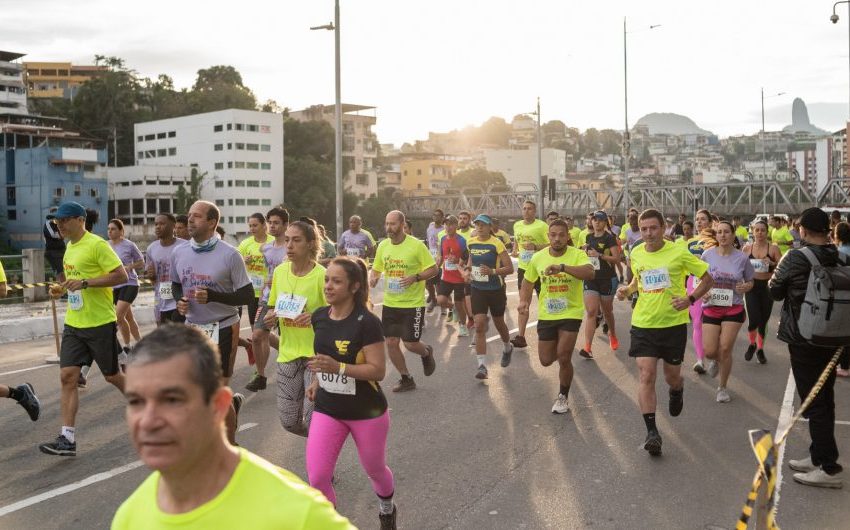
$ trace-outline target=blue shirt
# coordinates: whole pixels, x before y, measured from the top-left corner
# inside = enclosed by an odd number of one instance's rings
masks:
[[[477,237],[470,238],[467,244],[469,254],[471,259],[473,269],[472,278],[472,287],[481,290],[497,290],[503,288],[504,284],[502,276],[494,274],[489,275],[488,281],[477,281],[476,267],[485,265],[493,269],[497,268],[499,254],[506,251],[504,244],[499,239],[492,236],[486,240],[481,240]]]

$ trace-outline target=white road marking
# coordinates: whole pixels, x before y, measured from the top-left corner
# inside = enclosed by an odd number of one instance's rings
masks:
[[[793,374],[789,368],[789,373],[776,429],[773,434],[775,438],[781,432],[790,427],[790,423],[794,412],[794,403],[795,383]],[[783,461],[787,442],[787,438],[779,450],[777,465],[777,480],[775,490],[775,499],[774,508],[778,518],[778,511],[782,481]]]
[[[494,336],[489,338],[488,338],[486,342],[492,342],[498,340],[500,340],[500,336],[498,334]],[[532,322],[528,322],[527,327],[527,328],[536,327],[538,323],[538,321],[534,321]],[[512,334],[516,333],[520,330],[517,328],[515,328],[508,331],[509,335]]]
[[[91,476],[84,479],[22,500],[0,508],[0,517],[7,515],[42,502],[80,489],[92,484],[98,483],[133,470],[143,466],[143,462],[140,459],[131,463],[100,473]],[[239,427],[238,433],[257,426],[257,423],[246,423]]]
[[[834,424],[835,423],[837,425],[850,425],[850,421],[839,420],[835,420]],[[807,422],[810,420],[804,418],[804,419],[799,420],[803,422]]]
[[[44,364],[42,365],[16,370],[0,373],[0,376],[10,375],[40,369],[48,367],[54,367],[58,364]]]

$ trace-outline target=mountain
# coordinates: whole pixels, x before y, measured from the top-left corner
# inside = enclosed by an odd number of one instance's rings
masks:
[[[639,119],[635,126],[647,126],[649,130],[649,135],[662,134],[678,135],[693,134],[713,135],[713,133],[699,128],[694,121],[685,116],[672,113],[650,113]]]
[[[792,124],[784,128],[783,132],[795,133],[800,132],[806,132],[816,136],[829,134],[828,132],[813,125],[810,121],[806,104],[801,98],[795,98],[792,105]]]

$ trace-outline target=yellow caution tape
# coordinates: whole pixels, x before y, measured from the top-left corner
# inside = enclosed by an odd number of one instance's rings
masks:
[[[7,286],[8,289],[13,290],[20,290],[41,287],[48,287],[55,284],[58,284],[58,282],[40,282],[36,283],[32,283],[12,284]],[[140,285],[150,285],[154,283],[150,280],[140,279],[138,281]]]

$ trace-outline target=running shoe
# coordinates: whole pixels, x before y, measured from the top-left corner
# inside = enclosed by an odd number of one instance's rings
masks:
[[[257,392],[266,389],[267,385],[267,377],[255,374],[251,381],[245,386],[245,389],[252,392]]]
[[[669,390],[669,402],[668,406],[669,412],[671,416],[676,417],[680,415],[682,411],[683,407],[683,393],[684,389],[683,388],[678,391]]]
[[[846,370],[842,368],[837,368],[836,372],[836,376],[845,378],[850,377],[850,370]]]
[[[767,361],[764,350],[759,348],[756,352],[756,357],[760,365],[761,364],[765,364],[768,362]]]
[[[436,307],[436,300],[433,300],[432,298],[432,300],[428,302],[427,311],[429,314],[433,313],[433,312]]]
[[[593,360],[594,358],[593,353],[582,348],[579,352],[579,355],[584,358],[589,360]]]
[[[485,365],[480,365],[477,370],[476,373],[475,378],[481,380],[487,379],[488,377],[488,371]]]
[[[510,342],[514,347],[519,348],[526,348],[527,346],[527,342],[525,338],[525,337],[518,335],[511,339]]]
[[[710,360],[708,364],[707,371],[708,375],[713,378],[714,378],[718,375],[719,371],[719,367],[718,363],[714,360]]]
[[[61,456],[76,456],[76,442],[71,442],[63,435],[59,435],[54,442],[42,444],[38,446],[40,451],[46,454]]]
[[[441,316],[447,316],[447,310],[445,308],[441,308]]]
[[[245,400],[245,396],[240,393],[234,393],[232,399],[232,404],[235,410],[237,417]]]
[[[396,522],[397,508],[394,504],[392,513],[388,514],[379,513],[380,526],[381,530],[397,530]]]
[[[618,350],[619,346],[619,342],[616,336],[614,335],[609,335],[609,342],[610,348],[614,351]]]
[[[752,360],[753,355],[755,354],[756,348],[756,344],[750,344],[747,349],[745,353],[744,358],[748,362]]]
[[[505,368],[509,366],[511,362],[511,359],[514,347],[512,344],[508,343],[506,350],[503,350],[500,363],[501,367]]]
[[[662,452],[662,440],[660,435],[657,430],[652,430],[648,432],[644,445],[644,449],[649,452],[650,455],[655,456],[660,456]]]
[[[702,360],[697,360],[695,364],[693,366],[693,371],[701,375],[706,373],[706,371]]]
[[[788,461],[788,464],[791,469],[798,472],[807,473],[816,469],[820,466],[815,466],[812,461],[811,456],[805,457],[807,458],[796,460],[792,459]]]
[[[830,475],[821,468],[817,468],[807,473],[794,473],[793,477],[796,482],[806,485],[817,487],[839,489],[843,487],[843,483],[838,474]]]
[[[398,393],[411,391],[416,389],[416,385],[412,377],[408,376],[403,376],[398,382],[392,389],[392,391]]]
[[[474,331],[474,328],[470,328],[471,332],[472,330],[471,336],[470,347],[472,347],[476,345],[477,335]]]
[[[557,398],[552,407],[551,412],[555,414],[565,414],[569,412],[569,408],[567,398],[564,394],[559,394]]]
[[[433,349],[431,345],[426,345],[427,355],[422,356],[422,362],[424,374],[425,376],[429,376],[433,374],[435,370],[436,366],[436,362],[433,353]]]
[[[731,401],[731,397],[727,389],[723,387],[719,387],[716,392],[716,401],[719,403],[727,403]]]
[[[449,323],[453,322],[455,318],[454,310],[453,309],[449,309],[447,313],[447,315],[446,322]]]
[[[603,326],[603,334],[606,334],[607,336],[609,329],[609,327],[606,321],[605,323],[604,321]]]
[[[18,402],[26,411],[32,421],[36,421],[39,417],[41,404],[30,383],[25,383],[15,389],[23,395],[18,401]]]
[[[77,387],[80,389],[85,389],[87,386],[87,379],[85,375],[81,372],[78,377]]]
[[[459,325],[458,337],[468,337],[469,335],[469,331],[467,327],[463,324]]]

